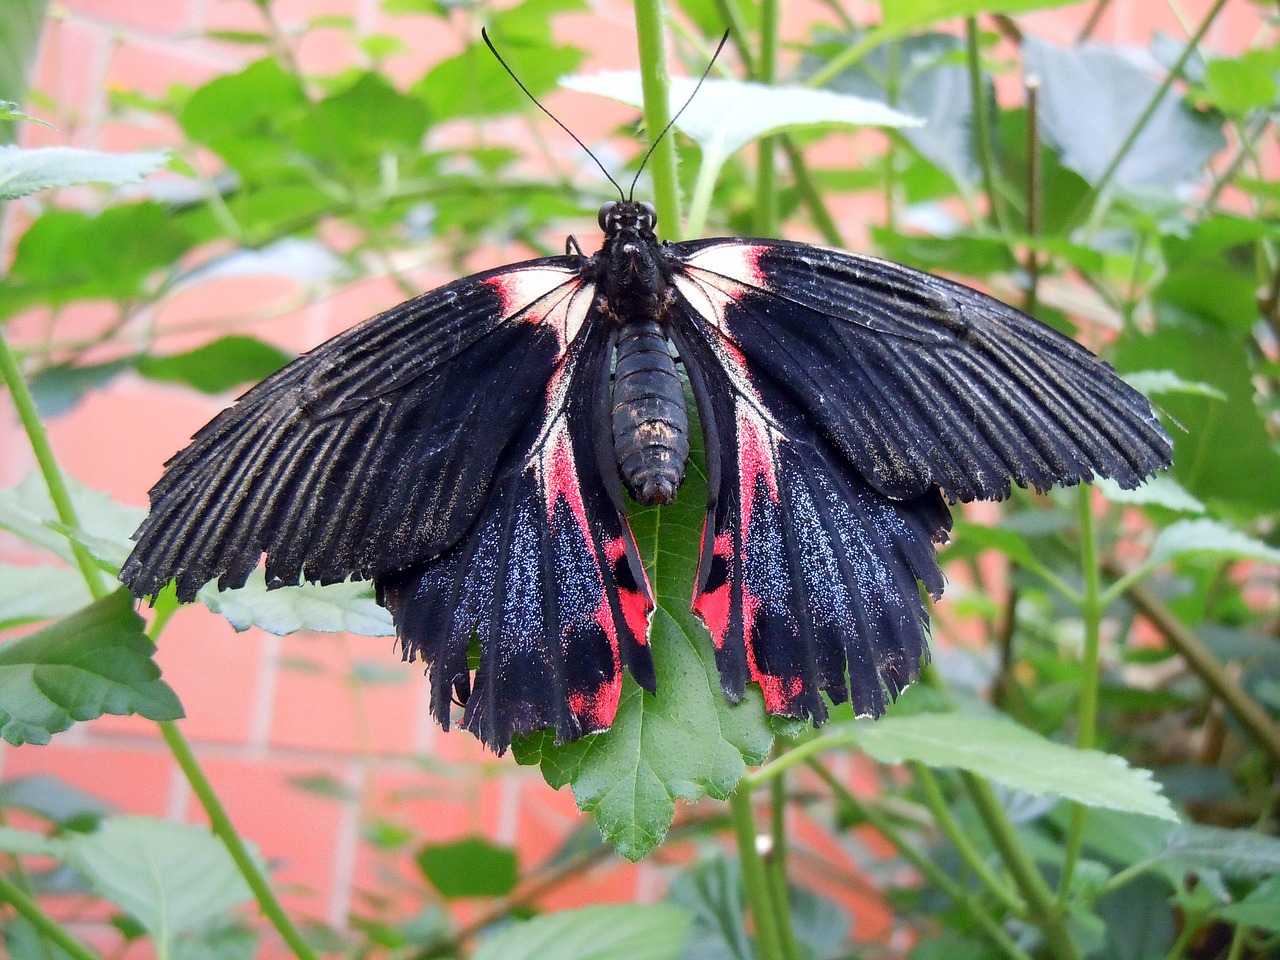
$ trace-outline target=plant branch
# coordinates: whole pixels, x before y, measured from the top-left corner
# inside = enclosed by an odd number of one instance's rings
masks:
[[[651,142],[665,130],[671,118],[669,91],[670,82],[667,70],[663,24],[663,6],[660,0],[636,0],[635,14],[644,105],[643,113],[647,135]],[[683,235],[679,213],[676,147],[674,137],[666,136],[654,149],[648,164],[653,183],[653,197],[658,216],[657,221],[670,239],[680,239]]]
[[[45,937],[76,960],[102,960],[99,955],[73,937],[55,920],[43,911],[36,902],[24,892],[5,875],[0,872],[0,902],[7,902],[13,906],[15,910],[35,927],[41,937]]]
[[[1280,764],[1280,730],[1263,709],[1228,672],[1201,640],[1146,588],[1133,583],[1124,590],[1124,596],[1163,635],[1166,640],[1184,659],[1192,670],[1214,694],[1221,698],[1238,720],[1257,740],[1275,764]],[[1108,567],[1108,573],[1117,572]]]
[[[982,75],[978,28],[976,17],[968,17],[966,21],[966,44],[967,62],[974,119],[974,137],[976,142],[984,189],[988,197],[989,213],[1000,235],[1005,235],[996,183],[993,154],[990,136],[992,119],[988,113],[988,101]]]
[[[1089,205],[1090,212],[1085,222],[1095,224],[1100,217],[1108,201],[1110,185],[1124,160],[1137,142],[1146,126],[1175,82],[1182,76],[1183,70],[1216,17],[1228,0],[1216,0],[1192,35],[1183,50],[1111,159],[1096,183],[1092,187],[1082,202]]]
[[[172,721],[159,721],[158,726],[172,754],[186,777],[209,819],[212,831],[221,839],[253,893],[263,914],[272,924],[285,942],[299,960],[319,960],[318,955],[303,938],[287,914],[234,826],[176,723]]]
[[[923,792],[925,801],[938,827],[951,842],[962,859],[1000,904],[1011,913],[1021,917],[1025,915],[1025,906],[990,869],[981,855],[952,815],[937,779],[928,767],[918,762],[911,762],[910,767]]]
[[[754,222],[755,236],[768,237],[774,236],[777,230],[778,210],[778,193],[776,173],[776,153],[777,137],[763,137],[758,141],[757,176]],[[761,0],[761,34],[757,78],[761,83],[772,85],[776,80],[779,12],[779,0]]]
[[[1083,679],[1079,696],[1076,745],[1081,750],[1091,750],[1096,744],[1096,722],[1099,682],[1100,638],[1102,610],[1099,569],[1090,485],[1082,482],[1077,489],[1077,504],[1081,546],[1081,567],[1083,586],[1079,606],[1083,624]],[[1082,846],[1087,807],[1078,803],[1073,805],[1067,836],[1058,896],[1058,907],[1064,909]]]
[[[984,779],[968,771],[961,770],[960,774],[995,845],[1028,904],[1033,921],[1040,927],[1056,960],[1080,960],[1079,951],[1066,925],[1064,914],[1055,902],[1053,894],[1021,840],[989,783]]]
[[[58,518],[62,525],[72,531],[80,529],[73,503],[32,397],[4,334],[0,330],[0,370],[31,446]],[[68,537],[70,549],[91,594],[96,600],[106,596],[109,590],[102,580],[99,569],[89,552],[73,537]]]
[[[935,885],[971,916],[989,937],[1013,960],[1030,960],[1029,956],[1019,947],[969,892],[906,839],[888,817],[872,805],[861,801],[815,759],[811,758],[806,763],[832,790],[839,802],[860,818],[865,820],[898,850],[927,880]]]
[[[745,776],[729,799],[729,803],[736,836],[743,879],[751,915],[754,921],[758,952],[761,960],[789,960],[783,950],[764,865],[756,845],[756,831],[751,802],[751,785]]]

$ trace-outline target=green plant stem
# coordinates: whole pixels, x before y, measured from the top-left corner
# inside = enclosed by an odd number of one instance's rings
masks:
[[[988,113],[988,103],[985,86],[983,82],[977,17],[968,17],[966,21],[966,54],[974,119],[974,133],[983,183],[983,188],[988,197],[989,215],[1001,236],[1005,234],[997,190],[993,152],[991,143],[992,119]]]
[[[781,138],[782,147],[788,158],[793,179],[800,198],[808,209],[815,225],[822,234],[825,242],[832,246],[844,247],[843,238],[837,225],[831,216],[807,166],[803,154],[790,135],[784,134]]]
[[[1037,310],[1041,264],[1034,243],[1039,238],[1042,201],[1042,182],[1040,156],[1040,143],[1038,131],[1040,78],[1030,75],[1025,82],[1027,131],[1026,136],[1027,163],[1026,206],[1026,229],[1028,238],[1032,241],[1026,250],[1025,270],[1027,274],[1027,285],[1023,308],[1025,312],[1033,314]]]
[[[951,814],[937,779],[928,767],[918,762],[911,762],[910,767],[923,792],[925,801],[939,829],[952,843],[961,858],[1004,909],[1020,917],[1025,916],[1025,906],[990,869],[977,849]]]
[[[851,734],[828,733],[813,738],[792,748],[785,753],[763,765],[743,778],[743,782],[750,788],[761,786],[791,767],[811,760],[821,753],[833,749],[857,746],[859,741]]]
[[[1098,703],[1101,619],[1104,609],[1101,596],[1099,563],[1091,498],[1092,486],[1081,482],[1077,489],[1077,502],[1083,588],[1079,606],[1083,627],[1083,675],[1078,706],[1076,746],[1084,751],[1096,746],[1097,707]],[[1087,809],[1083,804],[1074,804],[1069,824],[1058,896],[1059,908],[1065,905],[1081,850]]]
[[[670,84],[666,61],[663,21],[663,6],[661,0],[635,0],[635,15],[644,105],[643,111],[647,135],[651,142],[665,130],[671,118],[669,90]],[[677,240],[683,236],[679,213],[676,145],[673,137],[667,136],[657,145],[648,161],[648,168],[653,181],[653,201],[658,214],[657,221],[666,236]]]
[[[892,131],[886,131],[887,145],[884,157],[884,182],[885,228],[891,232],[897,232],[897,196],[898,192],[896,171],[898,151],[898,139]],[[895,37],[886,44],[887,67],[885,77],[885,92],[887,105],[895,110],[899,108],[900,93],[901,41]]]
[[[832,790],[840,803],[848,808],[858,817],[868,822],[887,840],[930,882],[935,885],[971,916],[989,937],[1013,960],[1031,960],[1028,956],[1008,935],[996,920],[958,883],[904,837],[887,817],[873,806],[860,800],[815,759],[811,757],[806,763]]]
[[[754,921],[758,953],[761,960],[789,960],[783,950],[764,865],[756,846],[756,831],[751,803],[751,786],[745,776],[729,799],[745,889],[751,915]]]
[[[823,67],[805,80],[805,85],[814,88],[822,87],[829,81],[855,64],[864,56],[891,37],[898,35],[898,31],[885,30],[880,28],[875,28],[868,31],[834,57]]]
[[[733,0],[715,0],[715,8],[730,34],[731,41],[737,52],[747,76],[755,79],[757,75],[755,60],[748,39],[748,29],[742,17],[737,3]]]
[[[785,818],[787,798],[786,776],[779,776],[772,781],[770,792],[770,849],[764,863],[778,926],[779,940],[785,956],[792,958],[799,957],[799,952],[791,920],[789,890],[787,874],[787,842]]]
[[[221,839],[253,893],[263,914],[272,924],[296,957],[302,960],[319,960],[318,955],[305,941],[284,910],[267,880],[250,854],[243,840],[235,828],[177,724],[172,721],[159,721],[158,726],[171,752],[187,779],[210,821],[213,832]]]
[[[993,841],[1028,905],[1032,919],[1040,928],[1053,955],[1060,960],[1080,960],[1079,951],[1066,925],[1064,913],[1055,902],[1053,893],[1017,834],[990,784],[984,779],[968,771],[961,771],[961,776]]]
[[[1092,233],[1104,213],[1109,201],[1111,184],[1122,163],[1138,140],[1146,126],[1175,82],[1181,78],[1183,70],[1217,16],[1226,5],[1227,0],[1216,0],[1190,38],[1179,56],[1111,159],[1096,183],[1092,187],[1081,203],[1089,205],[1089,213],[1085,222],[1089,225],[1088,234]]]
[[[771,237],[776,234],[778,217],[778,192],[776,172],[776,155],[777,137],[762,137],[758,143],[756,198],[754,213],[754,230],[757,237]],[[778,38],[779,0],[761,0],[761,28],[760,51],[757,67],[757,78],[762,84],[774,84],[776,77]]]
[[[76,960],[101,960],[101,956],[70,935],[59,923],[42,910],[37,903],[2,873],[0,873],[0,902],[7,902],[36,928],[40,935],[55,943],[58,947]]]
[[[2,331],[0,331],[0,370],[29,441],[59,520],[64,526],[72,530],[79,530],[79,524],[71,498],[30,392]],[[109,592],[91,555],[75,539],[69,539],[71,551],[91,594],[96,599],[102,598]]]

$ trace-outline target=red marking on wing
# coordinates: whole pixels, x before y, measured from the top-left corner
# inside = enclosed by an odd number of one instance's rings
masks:
[[[772,446],[764,427],[758,420],[739,411],[738,420],[739,447],[738,451],[739,465],[742,543],[748,542],[746,534],[750,524],[753,499],[757,484],[762,479],[766,485],[771,499],[777,503],[779,496]]]
[[[693,601],[692,608],[703,620],[712,636],[714,646],[719,649],[723,646],[727,638],[729,620],[732,584],[727,582],[719,586],[701,593]],[[732,535],[723,532],[716,537],[713,548],[713,555],[721,558],[731,568],[734,549]]]
[[[650,615],[654,608],[653,604],[647,595],[637,591],[626,590],[619,588],[618,594],[623,616],[632,634],[641,645],[647,645],[650,620]]]
[[[568,433],[560,427],[551,442],[551,449],[545,460],[546,505],[549,520],[554,517],[554,506],[562,495],[569,505],[584,539],[590,542],[591,534],[579,485],[576,466]]]
[[[613,676],[602,683],[595,690],[588,693],[575,692],[568,695],[569,708],[579,720],[586,732],[592,732],[606,729],[611,726],[616,714],[620,698],[622,677],[620,665],[615,657],[615,670]]]
[[[624,537],[618,537],[604,543],[605,555],[607,560],[611,566],[616,566],[621,559],[626,555],[626,542]]]

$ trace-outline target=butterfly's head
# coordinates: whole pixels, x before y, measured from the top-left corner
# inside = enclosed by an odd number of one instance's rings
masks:
[[[651,203],[627,200],[611,201],[601,205],[598,215],[598,224],[609,240],[628,236],[654,240],[657,212]]]

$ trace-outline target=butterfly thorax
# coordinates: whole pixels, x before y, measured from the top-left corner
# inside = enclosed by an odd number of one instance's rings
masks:
[[[670,295],[661,248],[654,233],[656,215],[649,204],[625,201],[604,204],[599,219],[607,239],[594,260],[598,272],[597,289],[599,312],[616,326],[613,338],[616,351],[611,407],[611,420],[615,456],[621,478],[634,499],[645,506],[671,503],[682,480],[689,451],[688,420],[683,387],[668,345],[665,314]]]

